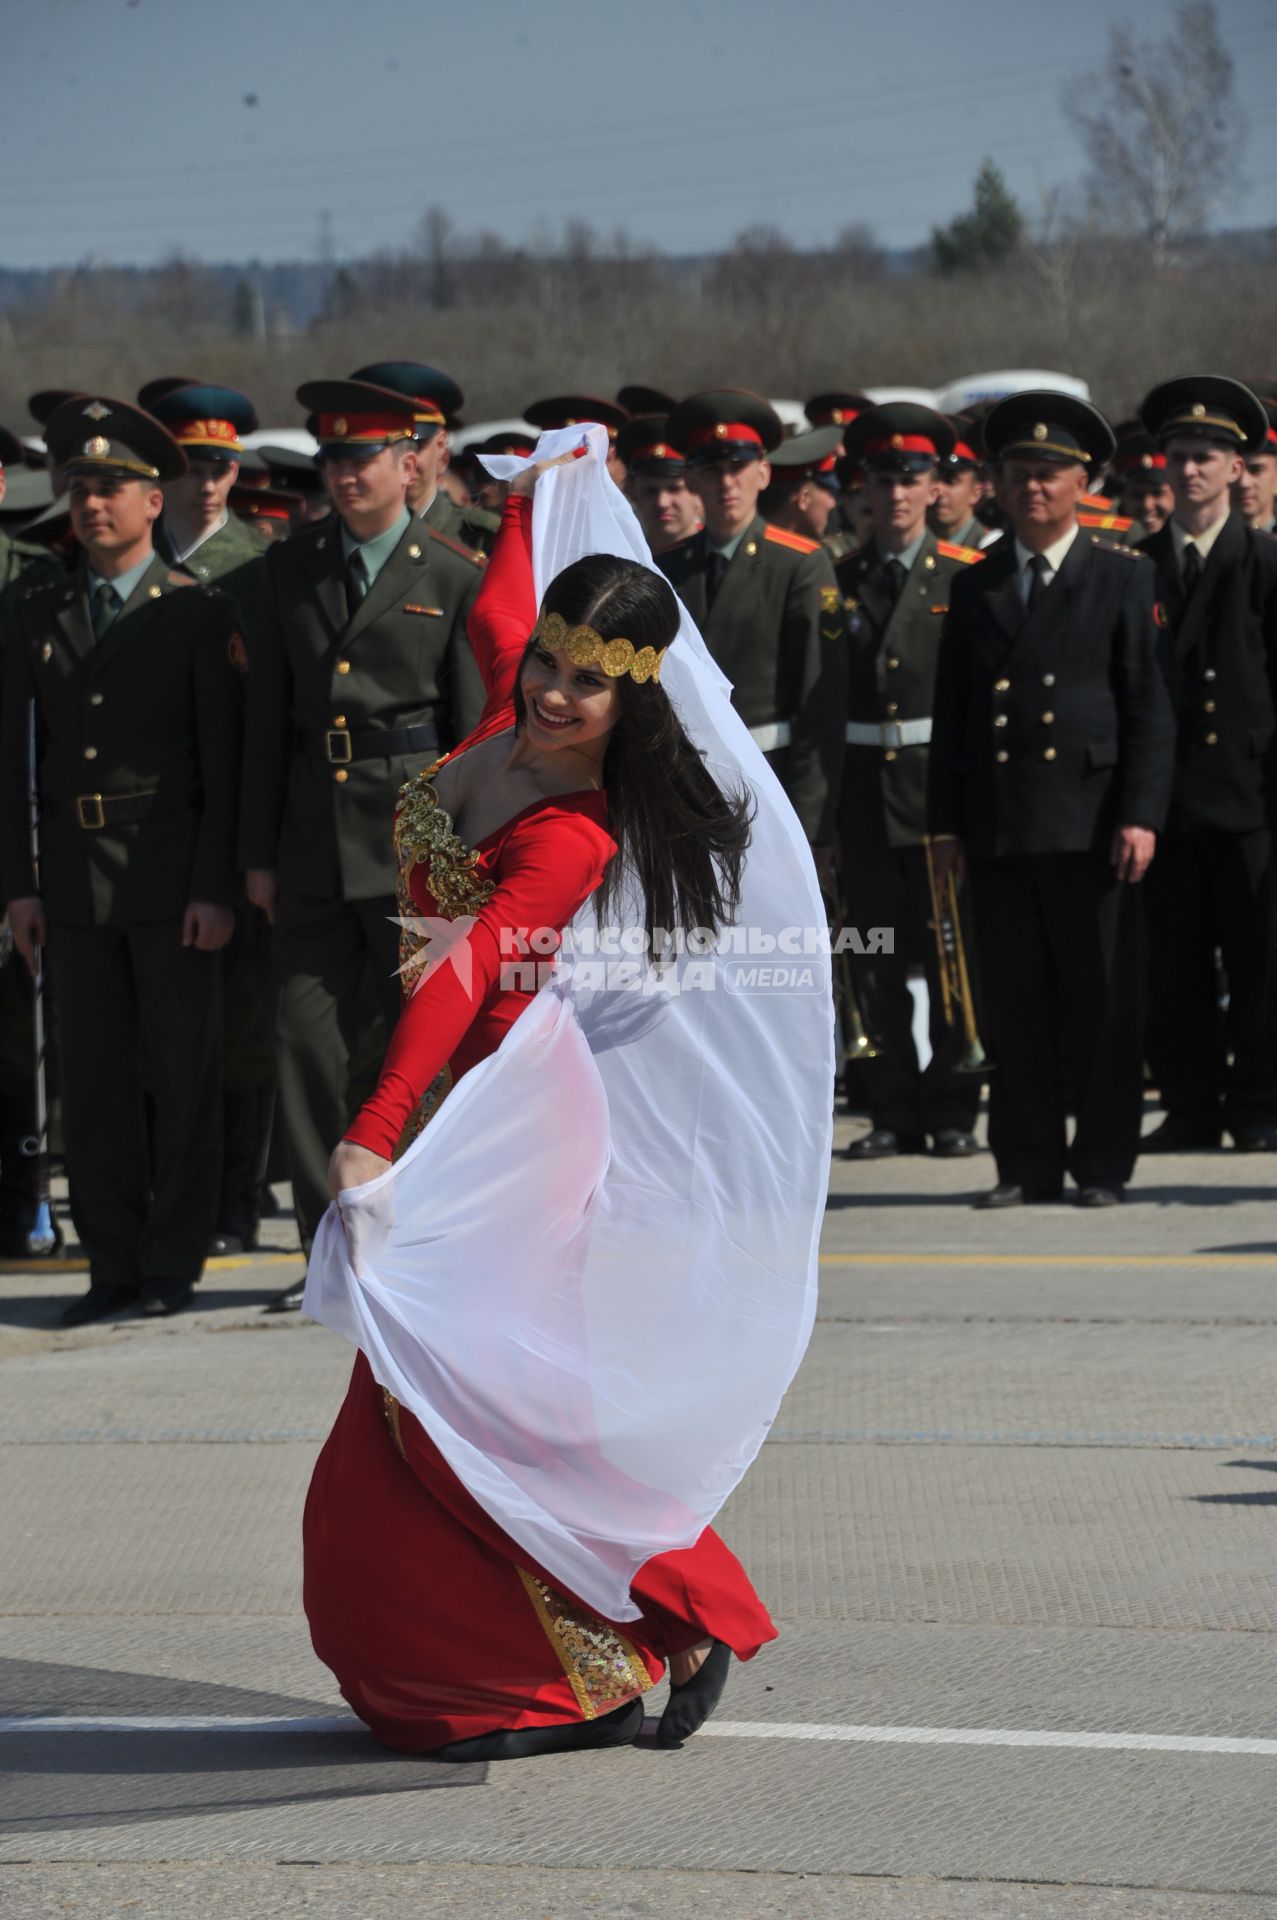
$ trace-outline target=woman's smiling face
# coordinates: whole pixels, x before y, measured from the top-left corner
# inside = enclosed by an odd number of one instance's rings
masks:
[[[615,681],[598,668],[575,665],[563,651],[549,648],[537,640],[530,648],[521,670],[520,685],[526,711],[526,723],[530,739],[540,750],[554,751],[567,744],[577,750],[605,738],[616,724],[620,709],[620,695]]]

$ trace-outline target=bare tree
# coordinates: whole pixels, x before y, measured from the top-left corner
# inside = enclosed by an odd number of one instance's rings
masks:
[[[1238,187],[1244,128],[1233,98],[1233,62],[1223,43],[1214,0],[1187,0],[1176,8],[1172,29],[1160,41],[1136,43],[1128,27],[1112,28],[1107,68],[1070,87],[1064,99],[1065,113],[1078,130],[1088,162],[1085,184],[1091,208],[1111,226],[1147,239],[1156,266],[1168,265],[1180,243],[1197,232]]]

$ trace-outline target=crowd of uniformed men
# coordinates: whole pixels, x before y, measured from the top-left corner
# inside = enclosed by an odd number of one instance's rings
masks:
[[[318,455],[243,444],[258,422],[245,394],[184,376],[152,380],[134,402],[70,389],[31,397],[44,453],[0,428],[0,639],[5,659],[0,746],[0,880],[16,957],[0,969],[0,1254],[28,1250],[35,1202],[31,959],[47,955],[70,1206],[91,1281],[64,1316],[72,1324],[131,1308],[162,1315],[186,1304],[208,1254],[254,1247],[271,1172],[287,1171],[304,1248],[325,1208],[327,1158],[377,1061],[400,997],[391,815],[400,785],[471,729],[483,699],[465,629],[503,495],[476,456],[532,450],[538,429],[594,420],[609,431],[612,471],[794,804],[839,924],[855,928],[840,998],[848,1100],[871,1121],[849,1156],[971,1155],[981,1083],[953,997],[955,952],[988,1058],[989,1138],[998,1177],[976,1204],[1001,1207],[1059,1198],[1067,1174],[1087,1207],[1120,1201],[1139,1150],[1277,1150],[1277,1055],[1271,843],[1277,698],[1277,383],[1194,376],[1163,381],[1116,432],[1088,402],[1052,390],[1018,394],[956,416],[843,391],[807,402],[808,429],[790,436],[760,395],[724,388],[679,401],[645,387],[534,402],[520,431],[453,453],[463,396],[453,379],[425,364],[381,361],[298,389]],[[931,1055],[920,1071],[910,976],[928,978]],[[1150,1073],[1166,1115],[1141,1143],[1144,1086]]]

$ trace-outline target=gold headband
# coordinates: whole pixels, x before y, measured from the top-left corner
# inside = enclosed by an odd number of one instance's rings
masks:
[[[628,672],[639,685],[649,680],[659,681],[661,665],[668,648],[657,651],[648,645],[637,650],[627,638],[605,640],[594,628],[585,625],[570,627],[558,612],[541,612],[531,638],[541,641],[552,650],[565,652],[574,664],[581,667],[598,666],[609,677],[616,678]]]

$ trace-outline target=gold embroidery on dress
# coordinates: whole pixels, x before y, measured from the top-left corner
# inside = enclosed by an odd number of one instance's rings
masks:
[[[395,1446],[401,1458],[406,1461],[406,1452],[403,1444],[400,1426],[400,1411],[398,1402],[388,1389],[383,1388],[383,1411],[387,1426]]]
[[[519,1575],[543,1628],[557,1652],[585,1720],[590,1720],[621,1706],[652,1688],[654,1683],[644,1663],[629,1640],[615,1628],[557,1592],[538,1577],[520,1568]]]
[[[477,871],[480,854],[467,848],[454,831],[451,817],[442,806],[431,782],[442,762],[438,760],[401,788],[393,833],[398,872],[397,891],[400,917],[408,921],[420,916],[411,891],[411,877],[417,864],[427,862],[429,869],[428,885],[439,916],[449,920],[477,912],[495,893],[495,882],[481,877]],[[422,935],[405,927],[401,934],[400,957],[405,999],[410,996],[425,966],[427,942]]]

